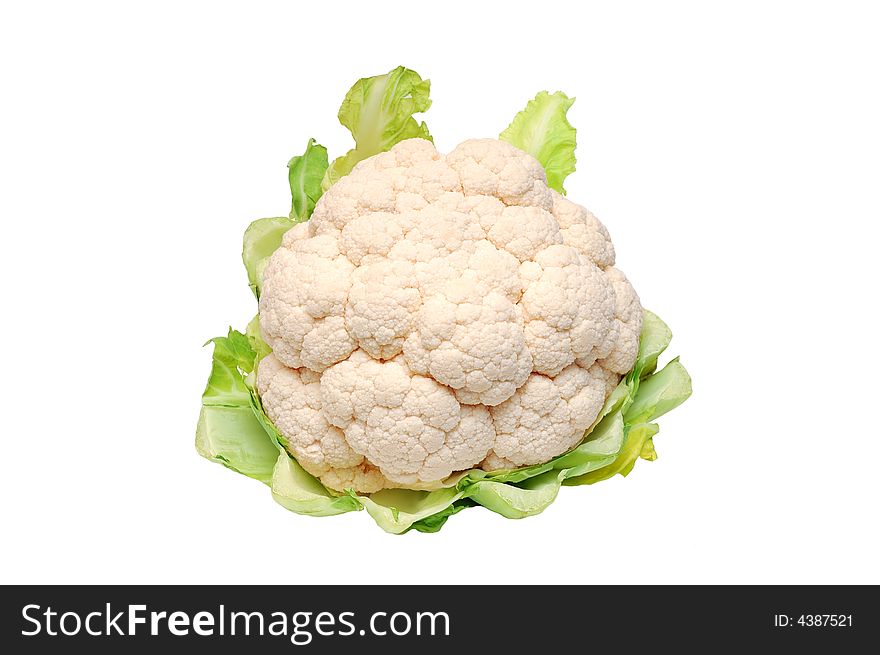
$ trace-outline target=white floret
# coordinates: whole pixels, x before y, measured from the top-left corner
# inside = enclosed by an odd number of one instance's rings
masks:
[[[320,376],[307,369],[294,370],[286,367],[272,354],[261,360],[258,372],[257,387],[267,414],[284,438],[286,448],[308,472],[320,478],[331,487],[340,489],[339,483],[344,480],[364,491],[376,491],[387,485],[375,468],[365,464],[364,456],[354,451],[347,442],[341,429],[330,424],[322,411],[320,384]]]
[[[616,309],[614,319],[617,337],[610,353],[604,356],[600,362],[603,367],[609,370],[622,375],[629,371],[635,362],[638,352],[643,313],[639,299],[634,289],[624,274],[616,268],[610,268],[605,272],[615,291],[616,301]]]
[[[580,357],[583,366],[589,366],[598,357],[608,353],[613,342],[608,342],[609,332],[612,328],[615,309],[614,290],[602,271],[573,248],[565,245],[551,245],[540,251],[533,261],[523,265],[521,269],[526,285],[521,304],[524,313],[526,341],[534,357],[534,370],[552,377]]]
[[[558,223],[565,244],[574,247],[596,265],[603,269],[615,264],[615,251],[608,232],[604,225],[590,212],[583,207],[572,202],[552,189],[553,207],[552,212]]]
[[[519,308],[506,297],[493,291],[483,296],[479,287],[461,280],[449,284],[443,293],[426,299],[418,315],[415,331],[404,344],[404,354],[409,365],[413,370],[425,373],[454,390],[460,401],[469,404],[495,405],[509,398],[525,381],[532,369],[532,357],[527,347]]]
[[[521,262],[531,260],[542,250],[552,244],[561,244],[563,240],[558,224],[551,213],[537,207],[510,206],[505,208],[488,231],[488,239],[497,246],[516,256]]]
[[[361,351],[357,351],[352,357],[326,370],[321,379],[321,394],[324,413],[330,423],[344,430],[345,438],[354,450],[363,454],[380,469],[385,477],[398,484],[414,484],[442,479],[455,471],[472,467],[484,458],[494,439],[494,430],[487,409],[464,411],[451,390],[428,377],[413,375],[401,360],[378,362]]]
[[[484,195],[499,198],[506,205],[519,205],[539,207],[550,210],[552,206],[552,197],[546,182],[545,170],[534,158],[505,142],[492,139],[475,139],[463,142],[447,155],[446,162],[459,173],[463,192],[467,195]]]
[[[354,267],[338,250],[336,239],[327,235],[294,240],[289,247],[281,247],[271,257],[264,271],[263,290],[260,300],[260,321],[263,337],[278,358],[286,365],[293,368],[305,366],[317,372],[345,358],[355,349],[356,343],[345,330],[343,317]]]
[[[583,439],[584,432],[595,420],[605,400],[605,385],[602,378],[575,364],[568,367],[552,379],[539,374],[532,374],[527,381],[510,399],[498,406],[490,408],[496,431],[494,455],[505,463],[520,466],[542,463],[570,449]],[[491,461],[486,465],[491,466],[497,462]]]
[[[362,265],[354,272],[345,315],[345,324],[350,334],[357,342],[359,346],[376,359],[391,359],[402,351],[404,341],[412,330],[414,321],[421,304],[421,296],[412,267],[409,263],[380,260],[374,263]]]
[[[606,228],[587,210],[548,188],[543,168],[533,157],[506,143],[490,139],[466,141],[443,157],[429,141],[413,138],[359,163],[321,197],[310,220],[289,230],[265,268],[260,304],[262,334],[275,353],[258,368],[257,384],[266,410],[289,442],[290,452],[327,486],[340,491],[349,488],[368,493],[387,486],[429,487],[453,473],[478,465],[490,470],[543,462],[576,445],[623,374],[631,369],[637,352],[642,312],[636,292],[614,264],[615,252]]]

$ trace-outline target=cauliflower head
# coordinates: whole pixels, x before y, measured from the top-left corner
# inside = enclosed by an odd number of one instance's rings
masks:
[[[455,472],[478,467],[493,470],[543,463],[577,445],[596,419],[609,393],[636,361],[642,317],[640,299],[623,273],[614,267],[615,254],[608,232],[595,216],[549,187],[544,169],[536,159],[506,142],[490,139],[468,140],[443,157],[428,140],[413,138],[360,162],[320,198],[310,219],[289,230],[265,267],[259,304],[260,332],[273,352],[258,364],[257,387],[266,413],[281,433],[291,456],[329,488],[371,493],[387,487],[432,488]]]

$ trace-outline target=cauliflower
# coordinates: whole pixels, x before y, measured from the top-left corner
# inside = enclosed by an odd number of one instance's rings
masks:
[[[265,410],[299,463],[329,488],[370,493],[384,487],[430,488],[457,471],[519,467],[545,462],[578,445],[622,375],[632,368],[638,349],[642,312],[636,291],[614,264],[614,251],[607,230],[592,214],[548,186],[544,169],[536,159],[506,142],[491,139],[467,140],[444,157],[426,139],[412,138],[359,163],[319,199],[310,220],[289,230],[264,269],[258,310],[263,339],[274,352],[258,366],[257,385]]]
[[[436,532],[456,512],[477,504],[510,519],[541,513],[556,497],[562,485],[586,485],[631,471],[637,459],[655,459],[656,419],[691,395],[691,379],[677,358],[658,370],[658,358],[672,339],[667,325],[644,308],[626,276],[615,267],[615,252],[608,231],[593,214],[567,198],[563,183],[575,169],[576,131],[566,117],[574,100],[563,93],[539,92],[496,139],[468,139],[445,155],[438,153],[427,125],[414,117],[430,108],[430,81],[401,66],[386,74],[359,79],[346,94],[337,116],[354,138],[354,147],[332,160],[315,138],[287,164],[291,203],[289,215],[255,220],[245,231],[242,256],[259,312],[244,331],[213,339],[213,361],[196,432],[196,450],[205,457],[270,486],[274,500],[295,513],[321,517],[364,509],[384,530]]]

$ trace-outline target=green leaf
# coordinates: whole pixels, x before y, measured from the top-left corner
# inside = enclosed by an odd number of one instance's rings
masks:
[[[230,329],[227,337],[218,337],[208,341],[214,345],[212,367],[207,386],[203,394],[203,404],[215,406],[224,406],[239,407],[247,405],[249,392],[239,368],[247,373],[253,370],[255,354],[245,336],[239,332]]]
[[[215,338],[208,342],[213,343],[215,348],[214,357],[230,362],[246,373],[250,373],[254,367],[255,353],[251,346],[247,336],[229,327],[227,336]]]
[[[549,186],[559,192],[565,194],[563,184],[567,176],[575,171],[576,163],[575,153],[576,141],[576,130],[569,122],[566,115],[575,100],[560,92],[552,94],[542,90],[516,115],[511,123],[500,135],[500,139],[509,143],[535,157],[545,169]]]
[[[647,310],[643,310],[643,318],[639,348],[635,368],[640,371],[642,377],[654,371],[659,357],[668,346],[672,338],[672,333],[670,329],[658,316]]]
[[[244,372],[253,371],[255,355],[246,336],[230,329],[228,336],[215,338],[209,342],[214,344],[211,373],[202,400],[202,406],[196,430],[196,449],[202,456],[220,463],[236,471],[267,483],[270,481],[277,456],[277,449],[254,413],[251,406],[251,391],[244,381]]]
[[[270,256],[278,249],[285,233],[297,223],[308,219],[322,193],[320,182],[327,168],[327,151],[323,146],[316,144],[315,139],[310,139],[303,155],[293,157],[288,164],[292,201],[291,214],[287,217],[275,217],[259,219],[251,223],[244,233],[242,257],[247,273],[249,285],[258,300],[261,290],[263,272]]]
[[[578,485],[591,484],[608,479],[619,473],[625,476],[631,471],[636,461],[640,456],[647,442],[658,432],[659,428],[655,423],[642,423],[629,428],[622,448],[619,455],[611,465],[602,468],[565,481],[565,485]]]
[[[462,492],[454,488],[445,488],[434,491],[420,491],[404,489],[385,489],[367,496],[357,497],[366,510],[383,530],[393,534],[403,533],[420,521],[444,511],[462,497]]]
[[[305,152],[301,155],[295,156],[288,162],[288,175],[292,198],[290,217],[294,222],[301,222],[309,219],[315,207],[323,192],[321,182],[328,167],[328,153],[325,147],[316,143],[315,139],[309,139]]]
[[[272,352],[270,347],[265,342],[262,338],[258,314],[247,325],[245,333],[249,342],[250,346],[255,353],[254,368],[266,356]]]
[[[261,289],[263,272],[270,256],[277,250],[281,243],[283,235],[295,224],[289,217],[273,217],[260,219],[251,223],[244,235],[242,257],[247,273],[250,288],[258,299]]]
[[[270,483],[274,500],[287,509],[297,513],[312,516],[330,516],[361,509],[361,505],[357,498],[346,495],[333,495],[316,479],[305,471],[279,444],[275,452],[277,458]]]
[[[585,441],[573,450],[559,457],[554,460],[554,467],[565,470],[565,478],[575,477],[604,467],[613,462],[618,455],[624,442],[624,422],[621,412],[616,411],[603,419],[589,434]]]
[[[459,499],[439,512],[430,516],[419,520],[413,523],[410,529],[425,533],[431,533],[438,532],[445,524],[448,519],[452,516],[463,510],[476,505],[477,504],[469,499]]]
[[[277,458],[277,450],[249,406],[235,407],[204,405],[201,410],[196,432],[196,447],[199,454],[208,459],[214,460],[235,471],[263,482],[267,484],[271,481]]]
[[[564,484],[569,485],[591,484],[608,479],[619,473],[625,477],[632,469],[637,459],[654,460],[657,456],[653,443],[653,437],[659,430],[659,425],[650,422],[684,402],[691,395],[691,379],[682,365],[675,359],[665,366],[660,372],[650,375],[638,383],[634,397],[627,407],[623,416],[626,427],[626,435],[624,443],[617,458],[609,466],[566,480]],[[649,355],[648,361],[656,362],[656,356]],[[653,353],[654,348],[646,347],[646,352]]]
[[[657,454],[653,442],[653,438],[647,438],[642,448],[639,456],[643,459],[647,461],[653,461],[657,459]]]
[[[644,422],[652,421],[682,404],[692,394],[692,386],[691,379],[686,370],[676,358],[670,362],[660,371],[649,376],[640,382],[638,392],[630,405],[625,412],[624,417],[627,423],[631,425]]]
[[[414,71],[400,66],[386,74],[358,80],[347,93],[338,113],[339,122],[350,131],[356,143],[356,147],[330,165],[323,179],[322,186],[325,191],[342,177],[350,172],[357,163],[369,157],[388,150],[399,142],[411,138],[432,139],[425,122],[419,123],[413,118],[413,114],[426,111],[431,105],[429,80],[424,80]]]
[[[487,480],[483,480],[469,487],[467,491],[469,497],[488,509],[508,518],[518,519],[537,514],[545,509],[556,499],[565,472],[551,470],[528,479],[516,485]]]

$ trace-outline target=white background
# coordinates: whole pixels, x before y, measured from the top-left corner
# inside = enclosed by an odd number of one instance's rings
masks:
[[[0,14],[0,193],[3,345],[0,582],[514,583],[518,582],[647,583],[880,583],[876,266],[880,215],[879,20],[870,3],[602,3],[541,2],[325,3],[5,3]],[[239,258],[241,233],[253,218],[288,213],[286,163],[313,135],[336,156],[351,146],[349,134],[335,121],[339,102],[354,79],[387,71],[401,63],[431,78],[434,104],[425,117],[442,152],[468,137],[495,136],[536,91],[561,89],[578,98],[569,116],[578,129],[578,171],[566,184],[571,198],[591,208],[609,226],[624,268],[647,306],[662,315],[676,335],[669,353],[681,355],[695,382],[692,400],[661,420],[657,462],[640,462],[632,475],[590,487],[566,488],[542,516],[513,522],[476,508],[455,516],[438,535],[387,536],[362,512],[324,520],[293,515],[272,501],[266,487],[197,457],[192,437],[211,356],[203,341],[247,322],[255,308]]]

